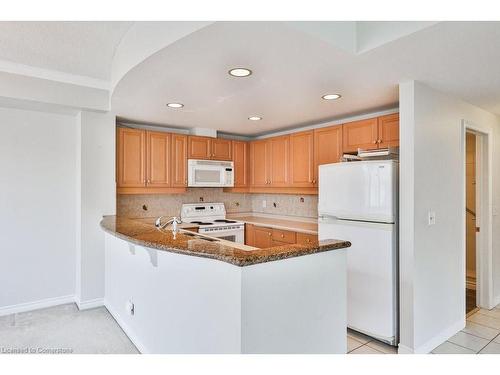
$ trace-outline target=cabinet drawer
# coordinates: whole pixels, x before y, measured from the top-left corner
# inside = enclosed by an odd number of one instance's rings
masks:
[[[292,231],[287,231],[283,230],[273,229],[272,235],[272,239],[276,241],[292,244],[296,242],[296,233]]]
[[[297,233],[297,241],[295,241],[299,244],[306,244],[306,245],[318,240],[318,239],[317,235],[310,234],[304,233]]]
[[[275,246],[286,246],[290,245],[289,243],[275,240],[272,240],[272,244],[273,248]]]

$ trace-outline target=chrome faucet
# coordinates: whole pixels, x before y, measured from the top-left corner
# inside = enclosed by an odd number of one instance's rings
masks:
[[[161,216],[157,218],[155,222],[155,226],[156,228],[165,229],[168,225],[172,224],[172,231],[177,232],[177,225],[182,223],[181,219],[180,219],[177,217],[172,217],[171,219],[164,223],[161,222],[164,216]]]

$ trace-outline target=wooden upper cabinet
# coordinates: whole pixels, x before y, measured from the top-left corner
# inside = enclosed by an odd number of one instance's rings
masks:
[[[314,135],[313,131],[307,131],[290,135],[290,163],[289,167],[290,171],[290,185],[296,187],[313,187],[315,182],[314,169]]]
[[[188,159],[203,159],[226,160],[232,160],[232,144],[231,140],[198,136],[189,136],[188,139],[189,146],[188,147]]]
[[[231,140],[217,138],[211,139],[211,158],[217,160],[232,160],[232,144]]]
[[[188,159],[211,159],[211,138],[206,137],[194,136],[188,136]]]
[[[188,138],[186,135],[176,134],[172,134],[172,187],[187,187],[187,174],[188,142]]]
[[[377,148],[378,144],[377,142],[378,138],[378,121],[376,117],[371,119],[363,120],[344,124],[342,129],[343,137],[343,152],[354,152],[358,150],[358,148],[365,149],[372,149]]]
[[[378,132],[379,148],[395,147],[399,146],[399,113],[378,117]]]
[[[147,178],[146,185],[149,187],[167,187],[171,186],[171,160],[172,156],[171,147],[171,134],[162,132],[156,132],[146,131],[147,147]]]
[[[146,150],[146,132],[143,130],[124,128],[117,128],[117,187],[144,187],[146,184],[146,162],[145,158]]]
[[[234,165],[234,187],[244,187],[248,186],[249,164],[249,146],[247,142],[243,141],[232,141],[232,153]]]
[[[250,182],[252,186],[261,187],[269,186],[270,182],[269,163],[269,157],[270,151],[269,142],[266,140],[262,140],[260,141],[254,141],[250,143]]]
[[[319,173],[319,165],[339,162],[342,156],[342,125],[335,126],[324,128],[314,130],[314,179],[315,187],[318,183]]]
[[[270,185],[273,187],[286,187],[289,183],[289,164],[290,136],[286,135],[286,136],[275,137],[268,140],[270,147]]]

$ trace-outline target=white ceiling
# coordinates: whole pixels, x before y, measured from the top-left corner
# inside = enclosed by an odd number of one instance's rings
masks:
[[[134,22],[0,22],[0,59],[20,64],[100,79],[109,80],[112,60],[115,50],[123,36]]]
[[[206,127],[237,134],[250,135],[273,131],[285,128],[321,122],[353,114],[392,107],[398,103],[398,82],[415,79],[495,113],[500,113],[500,47],[500,22],[453,22],[439,23],[361,53],[349,51],[334,44],[282,22],[217,22],[178,41],[150,57],[130,71],[120,82],[113,93],[112,108],[122,119],[183,127]],[[244,66],[253,70],[253,76],[238,79],[228,76],[227,70],[236,66]],[[343,99],[336,101],[320,100],[321,95],[331,92],[342,93]],[[183,102],[186,106],[180,110],[168,109],[165,104],[173,101]],[[251,122],[246,118],[253,115],[263,116],[263,121]]]

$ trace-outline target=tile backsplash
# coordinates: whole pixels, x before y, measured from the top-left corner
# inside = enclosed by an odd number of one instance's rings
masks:
[[[178,216],[182,203],[213,202],[223,202],[228,213],[253,212],[292,216],[309,217],[313,218],[317,217],[318,196],[314,195],[263,194],[224,193],[222,188],[189,188],[185,194],[158,195],[117,195],[117,214],[121,216],[132,217]]]

